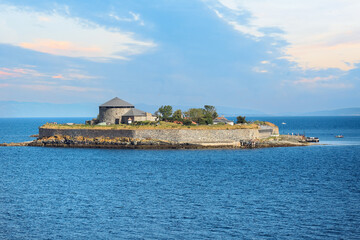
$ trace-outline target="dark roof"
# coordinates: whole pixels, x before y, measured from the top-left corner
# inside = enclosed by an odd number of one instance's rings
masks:
[[[134,105],[131,104],[123,100],[118,98],[119,97],[116,97],[107,102],[99,106],[102,107],[125,107],[134,108]]]
[[[132,109],[128,111],[128,112],[123,115],[124,116],[145,116],[146,114],[145,112],[135,108]]]

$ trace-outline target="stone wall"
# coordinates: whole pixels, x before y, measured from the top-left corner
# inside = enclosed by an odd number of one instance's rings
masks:
[[[80,136],[92,138],[103,136],[111,138],[120,137],[128,137],[140,139],[155,139],[180,143],[207,143],[226,142],[230,142],[260,138],[259,130],[255,129],[244,129],[222,130],[196,130],[176,129],[154,130],[115,130],[111,129],[107,130],[85,129],[53,129],[39,128],[39,138],[57,135],[65,135],[73,137]]]
[[[121,122],[127,124],[129,118],[132,119],[132,122],[141,121],[156,121],[156,117],[153,117],[151,113],[147,113],[146,111],[146,115],[142,116],[133,116],[135,117],[131,116],[132,117],[128,116],[124,116],[122,119],[123,121]]]
[[[273,130],[271,129],[259,129],[259,137],[261,138],[265,138],[271,135],[272,135]]]
[[[243,140],[253,139],[259,137],[259,133],[257,129],[245,129],[223,130],[192,130],[180,129],[172,130],[138,130],[134,131],[134,138],[145,139],[149,138],[153,139],[157,139],[175,142],[190,143],[196,143],[219,142],[231,142]]]
[[[112,129],[107,130],[85,129],[55,129],[39,128],[39,138],[48,137],[58,135],[75,137],[77,136],[81,136],[91,138],[100,137],[100,136],[112,138],[119,137],[129,137],[133,138],[135,133],[131,130],[110,130]]]
[[[265,125],[266,126],[260,126],[259,133],[259,137],[262,138],[266,138],[272,135],[279,135],[279,131],[278,127],[274,127]]]

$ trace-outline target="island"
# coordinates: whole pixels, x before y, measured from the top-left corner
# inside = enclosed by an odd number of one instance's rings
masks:
[[[179,110],[172,112],[172,106],[161,106],[155,114],[147,113],[136,108],[131,104],[117,97],[99,106],[99,116],[82,124],[66,123],[67,124],[47,123],[40,127],[37,139],[26,143],[18,143],[2,144],[2,146],[27,146],[50,147],[93,148],[143,149],[197,149],[220,148],[254,148],[273,147],[306,146],[310,144],[306,140],[305,136],[299,136],[279,135],[279,128],[272,123],[259,121],[247,122],[244,117],[239,116],[236,124],[223,116],[219,117],[213,106],[205,105],[203,109],[197,108],[190,109],[184,113]]]

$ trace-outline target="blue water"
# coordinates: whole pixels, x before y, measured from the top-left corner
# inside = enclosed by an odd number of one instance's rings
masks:
[[[118,150],[96,149],[70,149],[27,147],[0,147],[0,239],[360,239],[360,117],[293,117],[289,118],[265,117],[275,123],[287,122],[283,130],[287,132],[298,132],[316,136],[329,144],[320,146],[242,150]],[[28,136],[37,132],[37,127],[44,122],[82,122],[86,119],[0,119],[0,142],[32,140]],[[333,138],[338,134],[344,135],[344,139]]]

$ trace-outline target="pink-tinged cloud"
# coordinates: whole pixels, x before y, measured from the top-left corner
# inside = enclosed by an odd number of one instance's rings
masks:
[[[0,69],[0,78],[15,77],[16,75],[17,74],[13,73],[2,71]]]
[[[324,77],[304,78],[301,79],[293,82],[294,85],[296,85],[311,89],[318,88],[331,88],[335,89],[337,88],[342,89],[349,88],[353,88],[353,85],[340,82],[339,77],[331,75],[330,76]]]
[[[36,40],[32,42],[23,42],[19,44],[21,47],[49,54],[58,55],[76,57],[97,57],[103,50],[99,47],[95,46],[91,46],[85,47],[79,44],[74,43],[67,41],[59,41],[48,39],[43,39],[39,40]]]
[[[0,43],[9,44],[45,53],[63,56],[85,58],[96,61],[108,61],[114,59],[118,59],[127,60],[129,56],[145,53],[148,49],[152,49],[157,46],[153,41],[139,39],[139,36],[133,32],[123,31],[115,26],[111,28],[100,25],[85,19],[61,14],[55,10],[46,13],[35,11],[29,8],[17,7],[12,5],[0,4],[1,27],[0,28]],[[130,13],[135,21],[143,24],[138,14]]]
[[[0,88],[3,88],[11,86],[9,85],[11,84],[3,83],[1,85],[0,83]]]
[[[57,79],[63,79],[64,77],[60,74],[58,75],[52,76],[52,78]]]
[[[359,30],[360,26],[360,16],[359,11],[360,5],[360,1],[354,0],[306,0],[298,1],[276,0],[258,0],[254,1],[244,0],[228,0],[206,1],[213,8],[217,16],[232,26],[236,30],[242,33],[259,39],[265,36],[270,36],[276,41],[286,41],[289,45],[283,50],[285,59],[294,62],[301,68],[305,70],[337,68],[344,71],[348,71],[355,68],[356,64],[360,62],[360,34]],[[246,22],[236,20],[236,14],[242,15],[248,11],[250,16]],[[262,30],[267,28],[277,28],[281,30],[281,33],[267,33]]]
[[[38,71],[34,69],[26,68],[0,68],[0,79],[6,79],[15,78],[25,83],[30,80],[33,84],[37,81],[49,82],[49,78],[53,79],[53,82],[66,80],[67,81],[74,81],[89,80],[99,78],[98,76],[94,76],[88,75],[84,72],[77,69],[68,69],[64,70],[62,74],[55,74],[43,73]]]
[[[19,73],[25,76],[40,77],[46,77],[46,74],[36,71],[38,70],[30,69],[22,68],[21,68],[14,69],[14,72]]]
[[[294,84],[312,83],[323,82],[327,82],[331,80],[337,79],[338,77],[331,75],[332,76],[322,77],[307,78],[303,78],[294,82]]]
[[[19,86],[22,88],[24,88],[36,91],[49,91],[54,90],[54,87],[53,86],[45,85],[34,85],[28,84],[24,84]]]
[[[355,68],[355,64],[360,63],[360,43],[352,42],[343,43],[335,44],[329,44],[325,42],[321,44],[302,44],[290,46],[286,51],[287,55],[286,59],[291,60],[289,61],[297,62],[300,67],[304,69],[319,69],[334,68],[338,68],[342,70],[347,71]]]
[[[92,76],[79,73],[73,72],[71,74],[70,72],[67,76],[68,79],[76,79],[80,80],[91,79],[95,79],[100,77],[96,76]]]
[[[0,68],[0,77],[25,77],[29,76],[32,77],[45,77],[46,75],[37,71],[33,69],[21,68]]]
[[[96,92],[103,91],[103,89],[95,88],[84,87],[70,86],[61,86],[60,89],[68,91],[83,92],[90,92],[88,91]]]
[[[58,85],[37,84],[23,84],[19,86],[19,87],[32,90],[35,91],[60,91],[58,90],[73,92],[103,92],[104,90],[105,89],[96,88],[84,87],[65,85],[60,86]]]
[[[71,80],[85,80],[96,79],[100,77],[98,76],[94,76],[88,75],[84,73],[83,72],[76,69],[70,69],[63,71],[63,73],[62,74],[58,74],[50,77],[54,79]]]

